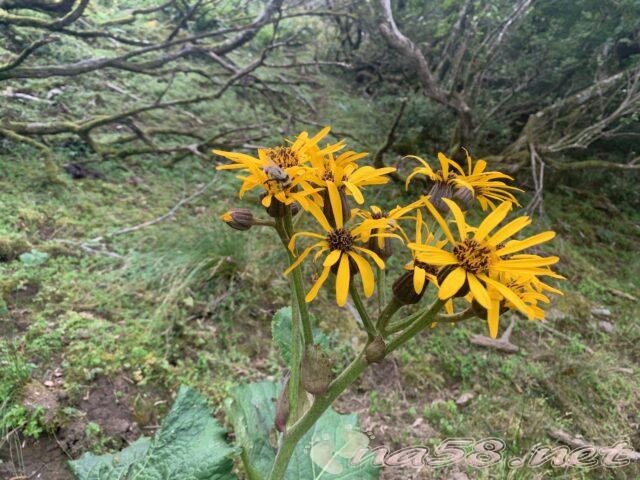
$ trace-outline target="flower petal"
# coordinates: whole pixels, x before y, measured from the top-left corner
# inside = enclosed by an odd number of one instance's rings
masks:
[[[466,277],[466,271],[462,268],[458,267],[451,272],[445,279],[439,289],[438,296],[441,300],[445,300],[450,298],[458,292],[463,285],[465,281]]]
[[[366,297],[370,297],[374,291],[375,281],[373,271],[369,263],[365,259],[364,257],[353,252],[349,252],[349,256],[354,260],[359,270],[362,281],[364,292]]]
[[[340,261],[336,278],[336,298],[338,306],[342,307],[346,304],[349,288],[350,278],[349,259],[348,255],[342,255]]]
[[[323,271],[307,294],[305,298],[305,302],[310,302],[316,297],[319,290],[322,285],[326,280],[330,272],[330,267],[328,267],[323,269]]]

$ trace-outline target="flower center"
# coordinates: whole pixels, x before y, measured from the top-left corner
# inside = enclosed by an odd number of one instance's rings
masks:
[[[450,171],[448,172],[448,176],[445,180],[442,170],[438,170],[435,172],[437,177],[439,177],[439,182],[441,182],[445,184],[447,184],[449,180],[451,180],[457,177],[457,173]]]
[[[328,181],[334,181],[334,176],[332,172],[330,171],[325,171],[322,177],[323,180]]]
[[[293,151],[290,147],[283,147],[279,146],[274,148],[266,149],[266,155],[269,160],[276,165],[281,168],[287,168],[297,166],[301,163],[297,152]]]
[[[453,252],[460,265],[466,270],[475,274],[483,274],[487,272],[490,262],[492,252],[491,248],[473,239],[467,239],[453,247]]]
[[[339,250],[345,252],[350,251],[354,243],[353,237],[349,231],[342,228],[338,228],[328,233],[327,237],[327,241],[331,250]]]
[[[371,214],[371,218],[374,219],[380,219],[385,218],[389,215],[386,212],[382,211],[378,212],[375,212]]]
[[[419,268],[423,270],[427,273],[432,275],[436,275],[438,273],[439,269],[437,266],[422,262],[418,260],[414,260],[413,262],[414,268]]]

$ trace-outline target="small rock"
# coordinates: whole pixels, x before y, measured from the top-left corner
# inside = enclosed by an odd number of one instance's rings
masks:
[[[469,480],[469,478],[465,473],[461,472],[456,472],[451,475],[453,476],[448,477],[447,480]]]
[[[556,308],[550,308],[545,314],[545,318],[549,321],[564,320],[567,316],[565,313],[560,310]]]
[[[39,408],[41,408],[44,412],[44,423],[47,424],[52,421],[59,409],[58,396],[57,398],[56,392],[44,387],[53,387],[53,382],[45,382],[41,384],[35,380],[25,386],[22,403],[26,407],[28,411],[32,412]]]
[[[601,317],[607,317],[607,318],[611,316],[611,312],[609,309],[602,307],[593,307],[591,310],[591,314]]]
[[[464,406],[468,405],[475,396],[475,392],[465,392],[458,397],[455,402],[458,406]]]
[[[600,328],[603,330],[607,333],[613,333],[615,327],[614,326],[612,323],[607,321],[601,320],[599,323]]]
[[[49,380],[45,381],[42,383],[47,387],[51,388],[55,386],[54,382]]]

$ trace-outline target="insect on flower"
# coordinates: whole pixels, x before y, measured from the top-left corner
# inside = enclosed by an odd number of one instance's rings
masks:
[[[262,205],[268,209],[274,200],[286,205],[297,202],[304,207],[308,202],[307,197],[321,190],[311,186],[305,178],[312,160],[322,158],[326,155],[344,148],[344,143],[329,144],[322,148],[317,145],[329,133],[330,128],[326,127],[314,136],[310,138],[307,132],[302,132],[289,145],[258,149],[258,158],[242,153],[216,150],[212,152],[233,161],[233,163],[216,167],[220,170],[241,170],[246,174],[236,177],[243,181],[239,194],[241,199],[246,192],[256,188],[261,188],[265,190],[262,200]]]

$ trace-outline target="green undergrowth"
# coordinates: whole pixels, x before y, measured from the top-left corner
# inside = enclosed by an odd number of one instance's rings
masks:
[[[38,174],[39,159],[17,148],[11,162],[2,156],[0,239],[1,250],[0,375],[0,430],[22,429],[23,434],[35,436],[52,431],[65,422],[65,406],[73,406],[99,378],[127,377],[138,393],[129,406],[141,422],[166,413],[166,400],[181,382],[204,393],[216,409],[232,386],[249,381],[280,378],[283,367],[271,340],[270,321],[274,312],[287,304],[287,280],[281,273],[286,260],[275,234],[267,230],[231,231],[217,218],[227,207],[238,204],[232,175],[223,174],[211,188],[163,222],[103,241],[104,249],[90,252],[84,247],[97,247],[90,240],[161,216],[216,175],[211,164],[188,160],[171,169],[148,163],[126,171],[109,162],[96,166],[105,179],[74,181],[65,177],[63,183],[43,184]],[[578,193],[560,189],[546,195],[545,223],[560,234],[547,252],[560,255],[559,271],[569,279],[562,284],[566,294],[552,304],[550,326],[562,336],[519,318],[510,340],[521,349],[511,355],[471,345],[470,335],[488,333],[482,320],[455,327],[441,324],[394,355],[405,397],[385,382],[367,394],[371,416],[393,419],[395,436],[383,440],[391,445],[434,444],[448,437],[505,438],[509,455],[522,455],[536,443],[553,444],[548,431],[555,427],[604,445],[627,438],[640,450],[637,430],[640,384],[638,373],[640,331],[637,302],[623,295],[639,296],[638,215],[622,208],[615,215]],[[356,323],[349,310],[334,311],[332,295],[325,291],[313,305],[318,328],[326,334],[337,364],[346,362],[365,338],[354,334]],[[53,419],[23,406],[25,387],[30,381],[48,381],[56,368],[62,372],[65,401]],[[635,467],[617,471],[573,472],[586,478],[633,478]],[[399,187],[375,201],[387,209],[407,199]],[[436,432],[427,439],[411,427],[418,417]],[[389,279],[399,272],[406,259],[394,257],[390,263]],[[607,319],[591,314],[594,306],[610,310]],[[462,393],[473,393],[469,403],[455,403]],[[104,444],[97,434],[94,448],[99,454]],[[614,330],[606,332],[599,321],[611,322]],[[501,331],[509,324],[505,316]]]

